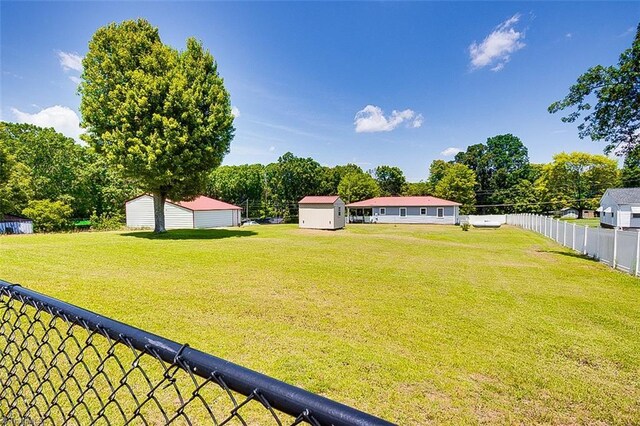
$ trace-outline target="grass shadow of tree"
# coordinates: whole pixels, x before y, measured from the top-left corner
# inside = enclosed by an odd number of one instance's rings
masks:
[[[177,229],[175,230],[170,230],[166,232],[158,234],[150,231],[142,231],[121,233],[121,236],[147,239],[152,240],[212,240],[228,238],[247,237],[257,235],[257,233],[249,230],[231,229]]]

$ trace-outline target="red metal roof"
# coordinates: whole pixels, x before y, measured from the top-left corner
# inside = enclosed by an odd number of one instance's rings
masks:
[[[430,196],[409,196],[403,197],[398,196],[394,197],[378,197],[348,204],[346,206],[350,208],[375,207],[415,207],[438,206],[460,206],[461,204],[456,202],[442,199]]]
[[[301,201],[300,199],[299,204],[332,204],[336,202],[339,198],[336,194],[331,196],[305,196]]]
[[[200,196],[192,201],[185,201],[175,202],[167,200],[172,203],[191,210],[196,211],[219,210],[242,210],[242,208],[225,202],[204,196]]]

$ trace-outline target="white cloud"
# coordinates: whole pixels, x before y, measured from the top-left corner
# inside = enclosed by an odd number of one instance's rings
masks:
[[[69,108],[64,106],[56,105],[45,109],[33,114],[23,112],[15,108],[10,108],[18,123],[26,123],[36,125],[42,127],[52,127],[57,131],[80,142],[79,136],[84,132],[80,125],[80,120],[77,114]]]
[[[69,79],[76,84],[78,84],[82,81],[81,80],[79,77],[73,76],[69,76]]]
[[[270,146],[269,148],[269,152],[271,152],[275,151],[275,146]]]
[[[79,72],[83,71],[82,61],[83,57],[75,53],[69,53],[61,51],[57,51],[60,64],[65,71],[74,70]]]
[[[419,128],[422,124],[424,119],[421,114],[416,115],[414,111],[410,109],[406,109],[402,111],[393,110],[390,116],[386,117],[382,109],[373,105],[367,105],[365,108],[357,112],[354,119],[355,129],[356,133],[379,132],[387,132],[393,130],[405,121],[408,127]]]
[[[462,150],[458,148],[454,147],[450,147],[448,148],[447,148],[440,153],[442,156],[449,157],[454,156],[458,153],[463,151]]]
[[[240,111],[237,107],[233,106],[231,112],[234,117],[235,118],[237,118],[241,116]]]
[[[567,33],[566,32],[565,37],[569,39],[573,37],[573,34],[569,32],[570,33]]]
[[[523,40],[525,36],[524,31],[517,31],[514,27],[520,19],[520,15],[516,14],[499,25],[479,44],[474,41],[469,47],[469,51],[472,69],[479,69],[488,66],[492,66],[491,70],[496,71],[500,71],[510,59],[510,55],[526,46]]]

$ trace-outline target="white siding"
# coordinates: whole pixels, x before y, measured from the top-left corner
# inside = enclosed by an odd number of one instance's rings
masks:
[[[194,225],[193,216],[193,211],[169,203],[165,203],[165,229],[193,229]]]
[[[299,206],[299,224],[300,228],[320,229],[338,229],[344,227],[344,204],[341,205],[341,218],[337,218],[337,208],[330,204],[305,204]]]
[[[618,216],[617,214],[618,206],[610,197],[606,192],[601,200],[600,205],[602,207],[602,211],[600,215],[600,223],[608,225],[612,227],[618,227]],[[603,211],[608,208],[612,208],[611,209],[614,214],[612,218],[611,214]]]
[[[379,207],[373,208],[373,215],[372,222],[381,223],[408,224],[448,224],[450,225],[458,223],[458,216],[459,206],[452,206],[438,207],[430,206],[428,207],[407,207],[407,216],[400,216],[400,207],[385,207],[386,214],[382,215]],[[419,212],[420,208],[427,208],[427,215],[412,214],[415,208]],[[437,217],[437,208],[444,208],[444,217]]]
[[[237,212],[240,210],[212,210],[208,211],[194,211],[195,228],[204,228],[227,227],[237,225]]]
[[[154,219],[154,214],[153,201],[152,196],[144,195],[127,202],[125,207],[126,211],[126,226],[132,228],[153,228],[155,224]]]
[[[126,221],[127,227],[136,228],[153,228],[155,225],[153,198],[147,194],[126,202]],[[165,203],[165,229],[193,228],[193,215],[192,211],[169,203]]]

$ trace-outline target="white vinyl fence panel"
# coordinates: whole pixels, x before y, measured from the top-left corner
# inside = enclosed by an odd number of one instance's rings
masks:
[[[541,234],[564,246],[598,260],[612,267],[636,276],[640,276],[640,231],[625,231],[601,228],[592,228],[547,217],[530,214],[508,214],[507,219],[507,224],[521,227]]]
[[[10,222],[0,222],[0,234],[33,234],[33,225],[32,221],[12,221]]]

